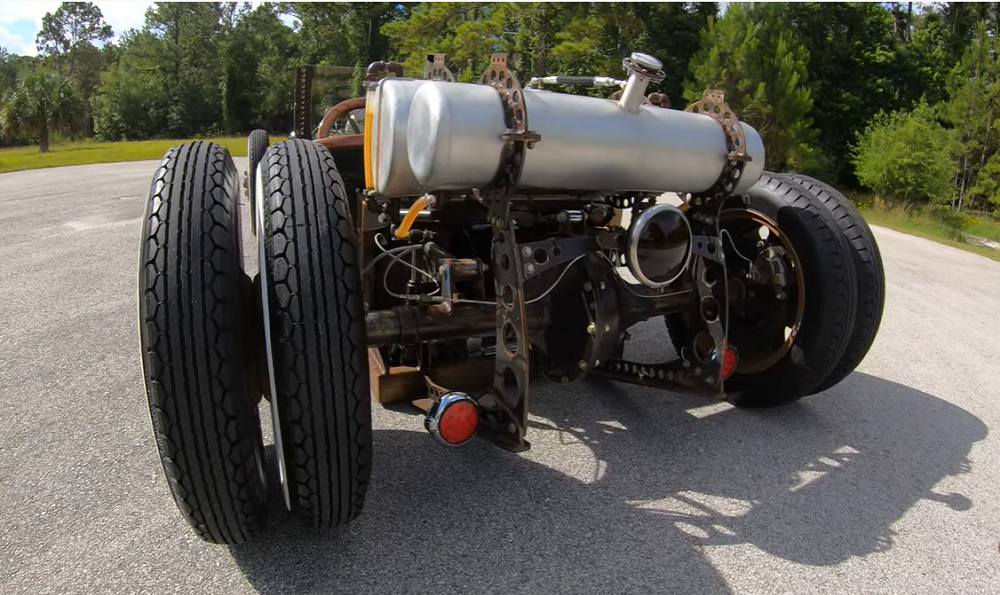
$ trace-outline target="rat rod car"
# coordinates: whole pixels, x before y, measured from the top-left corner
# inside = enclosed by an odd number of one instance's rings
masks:
[[[684,111],[666,108],[666,97],[646,90],[664,75],[657,59],[637,52],[624,60],[627,78],[545,76],[521,85],[498,54],[478,84],[455,82],[441,55],[428,57],[423,80],[405,78],[399,63],[375,62],[367,71],[367,97],[346,100],[328,111],[311,140],[310,67],[301,68],[297,77],[296,138],[269,146],[263,130],[250,134],[247,194],[259,272],[251,279],[244,266],[239,175],[226,149],[200,140],[171,148],[155,173],[143,226],[138,295],[142,367],[152,423],[168,483],[179,508],[201,538],[218,543],[242,543],[260,527],[266,506],[268,474],[258,404],[269,400],[280,484],[285,506],[319,528],[348,523],[361,512],[372,467],[372,402],[402,404],[425,413],[425,427],[441,444],[461,445],[476,435],[512,452],[525,451],[530,381],[573,383],[591,375],[673,391],[693,391],[743,407],[775,407],[837,385],[862,360],[878,331],[885,287],[880,256],[871,232],[853,207],[832,187],[803,175],[766,173],[762,136],[725,105],[722,92],[710,91]],[[628,328],[651,317],[663,320],[675,358],[627,360]],[[568,85],[613,88],[610,99],[550,90]]]

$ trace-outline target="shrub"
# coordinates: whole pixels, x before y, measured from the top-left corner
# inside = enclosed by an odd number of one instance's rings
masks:
[[[952,183],[956,170],[954,142],[949,133],[936,120],[930,107],[923,102],[910,112],[901,110],[888,114],[881,112],[875,116],[864,131],[858,135],[858,142],[853,148],[853,162],[856,167],[856,174],[861,184],[873,190],[884,198],[902,201],[924,201],[935,203],[948,200],[953,190]]]

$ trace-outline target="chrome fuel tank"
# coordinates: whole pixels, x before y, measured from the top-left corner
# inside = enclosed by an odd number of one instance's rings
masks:
[[[720,124],[708,116],[644,105],[635,111],[624,111],[616,101],[528,89],[524,93],[529,128],[542,138],[526,153],[519,189],[588,190],[600,192],[645,191],[701,192],[710,188],[719,177],[728,159],[725,135]],[[399,196],[450,189],[480,188],[488,184],[497,172],[504,143],[500,136],[506,130],[501,99],[495,90],[485,85],[389,79],[379,82],[374,147],[366,147],[375,169],[376,190],[384,196]],[[747,124],[743,125],[750,160],[733,192],[742,192],[756,182],[764,166],[764,148],[759,134]],[[412,98],[408,106],[402,106],[408,96]]]
[[[419,88],[430,82],[422,80],[386,78],[368,94],[367,103],[371,113],[366,115],[366,125],[371,126],[372,147],[365,148],[371,175],[368,186],[384,196],[398,196],[421,193],[420,186],[413,174],[407,149],[406,136],[413,96]]]

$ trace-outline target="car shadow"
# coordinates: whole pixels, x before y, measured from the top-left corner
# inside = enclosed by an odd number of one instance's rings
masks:
[[[532,390],[532,430],[537,449],[523,456],[509,454],[478,440],[460,449],[442,449],[421,432],[375,431],[375,470],[364,515],[347,527],[323,534],[301,526],[280,507],[276,493],[268,531],[250,544],[230,547],[233,556],[253,586],[263,593],[499,593],[528,592],[561,593],[730,593],[727,581],[711,562],[719,546],[746,545],[794,563],[825,566],[893,547],[893,524],[921,498],[961,511],[975,505],[963,494],[937,492],[934,486],[946,476],[969,472],[969,448],[988,433],[985,425],[973,415],[937,397],[877,377],[856,373],[828,392],[780,409],[765,411],[740,410],[699,398],[594,380],[567,386],[540,384]]]

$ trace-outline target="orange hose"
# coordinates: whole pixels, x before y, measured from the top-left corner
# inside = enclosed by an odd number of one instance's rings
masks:
[[[416,200],[410,208],[399,227],[394,234],[397,239],[403,239],[409,231],[419,212],[425,208],[427,203],[426,196],[422,196]]]

